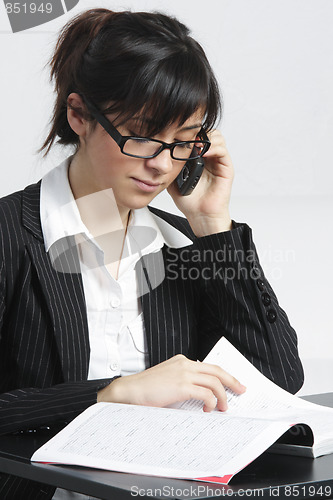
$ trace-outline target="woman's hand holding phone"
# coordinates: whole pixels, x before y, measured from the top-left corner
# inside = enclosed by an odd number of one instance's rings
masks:
[[[193,231],[198,237],[229,230],[231,229],[231,220],[229,212],[229,204],[234,173],[233,164],[225,143],[225,139],[217,129],[208,134],[211,144],[210,148],[207,153],[203,156],[205,163],[205,167],[198,183],[190,196],[182,196],[179,191],[176,181],[168,187],[168,191],[177,206],[185,216],[189,222]]]
[[[237,394],[243,393],[246,389],[241,383],[228,373],[218,366],[202,362],[191,361],[183,355],[179,354],[155,366],[133,375],[117,378],[106,387],[98,392],[98,402],[110,402],[160,407],[164,407],[177,402],[181,402],[192,398],[204,401],[204,411],[212,411],[215,407],[224,412],[227,408],[227,399],[224,386],[228,387]]]

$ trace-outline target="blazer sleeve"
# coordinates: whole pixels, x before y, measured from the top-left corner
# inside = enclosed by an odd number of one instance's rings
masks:
[[[43,426],[47,426],[51,427],[56,424],[66,424],[77,416],[88,407],[97,402],[97,391],[112,381],[103,379],[101,380],[88,380],[69,383],[58,384],[51,387],[42,389],[34,388],[26,388],[14,390],[0,395],[0,434],[5,434],[20,431],[35,429]]]
[[[202,279],[200,329],[198,350],[202,360],[219,338],[223,335],[268,378],[289,392],[295,393],[302,386],[304,379],[303,369],[298,352],[296,332],[290,324],[286,314],[279,304],[277,298],[262,269],[252,237],[252,231],[248,225],[233,222],[233,230],[198,238],[194,242],[193,248],[200,253],[199,266]]]

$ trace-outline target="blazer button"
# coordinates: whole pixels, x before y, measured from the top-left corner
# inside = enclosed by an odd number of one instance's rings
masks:
[[[271,303],[271,299],[270,295],[266,292],[263,292],[261,296],[263,304],[266,306],[269,306]]]
[[[257,281],[257,285],[260,291],[264,291],[265,289],[265,284],[263,280],[259,279]]]
[[[274,309],[270,309],[266,312],[266,316],[269,323],[273,323],[275,322],[277,318],[277,314],[275,310]]]
[[[253,277],[258,278],[260,278],[261,275],[259,267],[255,264],[257,263],[253,263],[252,266],[252,273]]]

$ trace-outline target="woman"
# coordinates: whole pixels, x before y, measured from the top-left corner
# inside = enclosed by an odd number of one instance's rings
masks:
[[[104,9],[93,9],[79,15],[63,28],[51,62],[51,75],[54,80],[57,94],[51,130],[42,148],[48,152],[54,142],[74,146],[75,153],[37,183],[0,200],[1,255],[0,308],[1,328],[1,377],[0,432],[7,433],[68,422],[96,401],[102,401],[161,406],[192,398],[204,400],[204,411],[227,409],[224,385],[240,394],[245,388],[221,368],[195,360],[202,360],[221,336],[225,336],[257,367],[273,381],[291,392],[296,392],[302,384],[303,374],[297,350],[297,338],[261,269],[249,227],[231,220],[228,207],[233,176],[233,166],[222,136],[214,127],[220,112],[220,96],[213,72],[200,45],[190,37],[187,28],[176,20],[161,14],[114,12]],[[52,498],[54,488],[6,476],[2,492],[9,497],[15,491],[15,498]],[[187,161],[203,157],[205,164],[200,180],[190,195],[181,196],[177,179]],[[179,217],[147,206],[165,188],[186,218]]]

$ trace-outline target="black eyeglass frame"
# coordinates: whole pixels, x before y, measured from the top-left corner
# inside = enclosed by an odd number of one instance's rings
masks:
[[[118,145],[123,154],[131,157],[148,159],[156,157],[165,149],[169,149],[172,158],[179,161],[183,161],[195,159],[202,157],[208,150],[211,144],[205,131],[201,129],[197,136],[201,139],[197,141],[178,141],[173,143],[169,143],[151,138],[138,136],[123,136],[92,102],[81,95],[81,96],[86,104],[88,109],[91,114],[100,124],[111,137]],[[136,155],[124,152],[124,146],[129,139],[139,139],[148,140],[160,144],[160,148],[154,154],[147,156]],[[174,147],[196,142],[203,144],[203,149],[199,155],[191,155],[187,158],[177,158],[173,156]]]

